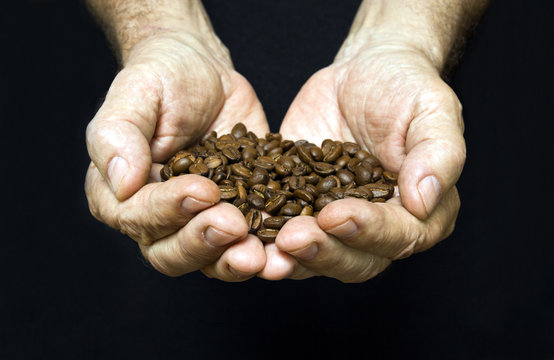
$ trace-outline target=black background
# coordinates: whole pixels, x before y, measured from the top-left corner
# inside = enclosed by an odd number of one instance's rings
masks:
[[[552,178],[554,159],[552,135],[554,89],[552,12],[545,1],[494,1],[478,29],[451,84],[464,105],[468,159],[459,184],[462,206],[455,234],[429,251],[395,263],[378,277],[363,284],[344,284],[328,278],[275,282],[253,279],[241,284],[229,284],[195,273],[179,278],[166,278],[142,263],[135,243],[91,218],[82,187],[88,160],[85,144],[85,129],[118,69],[103,36],[79,1],[15,1],[0,12],[0,152],[2,159],[0,257],[0,359],[71,358],[186,358],[191,359],[305,357],[366,358],[546,359],[554,357],[554,255]],[[347,32],[360,1],[303,1],[212,0],[204,1],[217,33],[230,50],[236,68],[252,82],[275,131],[295,94],[312,73],[330,63]]]

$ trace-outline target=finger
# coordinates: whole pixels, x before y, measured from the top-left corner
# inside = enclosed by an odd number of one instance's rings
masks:
[[[390,264],[390,260],[351,248],[343,244],[333,236],[326,233],[320,229],[315,218],[306,216],[299,216],[288,221],[279,232],[275,243],[280,250],[288,253],[296,258],[301,265],[322,275],[338,279],[343,282],[360,282],[365,281],[375,276],[382,271]]]
[[[105,180],[97,170],[95,166],[91,163],[85,183],[85,188],[91,212],[96,218],[128,235],[140,244],[147,245],[178,230],[199,212],[212,206],[219,201],[219,187],[209,179],[196,175],[184,175],[173,178],[165,182],[147,184],[131,197],[123,202],[118,201],[109,188]]]
[[[232,243],[242,240],[247,236],[248,229],[242,213],[233,205],[226,203],[221,203],[200,213],[178,232],[157,241],[151,245],[139,245],[144,256],[152,265],[158,271],[169,276],[178,276],[201,269],[216,261]]]
[[[145,183],[150,169],[151,157],[149,142],[155,130],[161,98],[159,91],[161,84],[154,76],[148,77],[146,73],[139,75],[135,72],[124,69],[115,78],[110,88],[103,104],[87,128],[87,146],[91,159],[108,183],[118,199],[123,200],[129,197]]]
[[[243,281],[253,277],[264,268],[266,261],[266,254],[262,243],[255,235],[248,235],[247,237],[229,247],[216,262],[203,268],[202,271],[206,276],[213,278],[217,278],[224,281],[234,282]]]
[[[444,194],[455,185],[462,171],[466,155],[465,142],[463,136],[463,124],[461,112],[461,105],[452,90],[445,85],[443,100],[435,108],[423,109],[411,123],[407,133],[406,142],[406,148],[407,154],[399,170],[398,184],[403,204],[409,211],[420,219],[424,219],[430,216]]]
[[[346,199],[333,202],[322,209],[316,220],[322,230],[335,236],[343,243],[352,248],[394,260],[407,257],[414,253],[428,249],[449,235],[453,230],[460,203],[456,188],[454,187],[448,192],[432,214],[427,220],[421,221],[405,209],[402,205],[392,202],[382,203],[372,203],[356,199]]]

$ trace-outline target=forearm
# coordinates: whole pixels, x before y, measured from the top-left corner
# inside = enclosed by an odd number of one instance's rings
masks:
[[[196,37],[209,39],[208,42],[218,42],[208,17],[200,0],[143,0],[139,1],[125,0],[86,0],[87,6],[105,33],[120,62],[125,63],[130,52],[137,43],[156,34],[178,32],[186,32]]]
[[[347,41],[345,45],[351,48],[347,51],[355,51],[352,47],[362,47],[369,43],[377,41],[392,42],[407,42],[425,53],[437,69],[442,72],[456,61],[468,35],[478,22],[485,10],[489,0],[364,0],[352,25]]]

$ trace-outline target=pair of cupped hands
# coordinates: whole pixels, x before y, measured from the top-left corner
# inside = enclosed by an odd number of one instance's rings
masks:
[[[301,89],[288,110],[279,131],[285,139],[306,139],[316,144],[325,139],[356,142],[379,158],[385,169],[399,173],[397,195],[385,203],[373,203],[357,199],[338,200],[326,206],[317,217],[298,216],[286,222],[274,243],[265,244],[249,233],[243,214],[231,204],[219,202],[219,187],[209,179],[195,175],[183,175],[161,183],[159,173],[162,163],[177,151],[196,142],[207,132],[229,133],[234,124],[242,122],[260,137],[270,132],[263,108],[249,82],[234,70],[228,51],[214,35],[204,38],[185,32],[171,32],[148,37],[134,45],[113,82],[101,107],[87,129],[87,145],[92,162],[87,172],[85,188],[91,212],[97,219],[126,234],[137,242],[144,257],[157,271],[170,276],[178,276],[198,270],[208,276],[227,281],[242,281],[255,276],[270,280],[307,278],[321,275],[347,282],[366,281],[384,270],[392,261],[429,248],[452,233],[460,204],[455,184],[465,163],[465,146],[460,103],[452,90],[440,77],[440,71],[422,50],[401,39],[359,41],[347,39],[332,64],[314,74]]]

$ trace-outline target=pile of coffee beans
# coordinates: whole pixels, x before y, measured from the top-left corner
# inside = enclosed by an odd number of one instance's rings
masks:
[[[244,124],[238,122],[230,133],[219,136],[213,131],[205,136],[198,145],[179,151],[165,164],[160,173],[164,181],[181,174],[195,174],[207,177],[219,185],[222,201],[232,203],[244,214],[251,233],[255,234],[263,241],[269,242],[274,241],[280,228],[292,217],[302,215],[317,216],[320,210],[333,201],[345,198],[357,198],[375,202],[383,202],[392,197],[397,179],[397,175],[383,170],[378,159],[355,143],[334,141],[326,138],[319,147],[305,140],[283,140],[280,133],[268,133],[264,138],[260,138],[246,128]],[[263,211],[270,216],[265,217]]]

